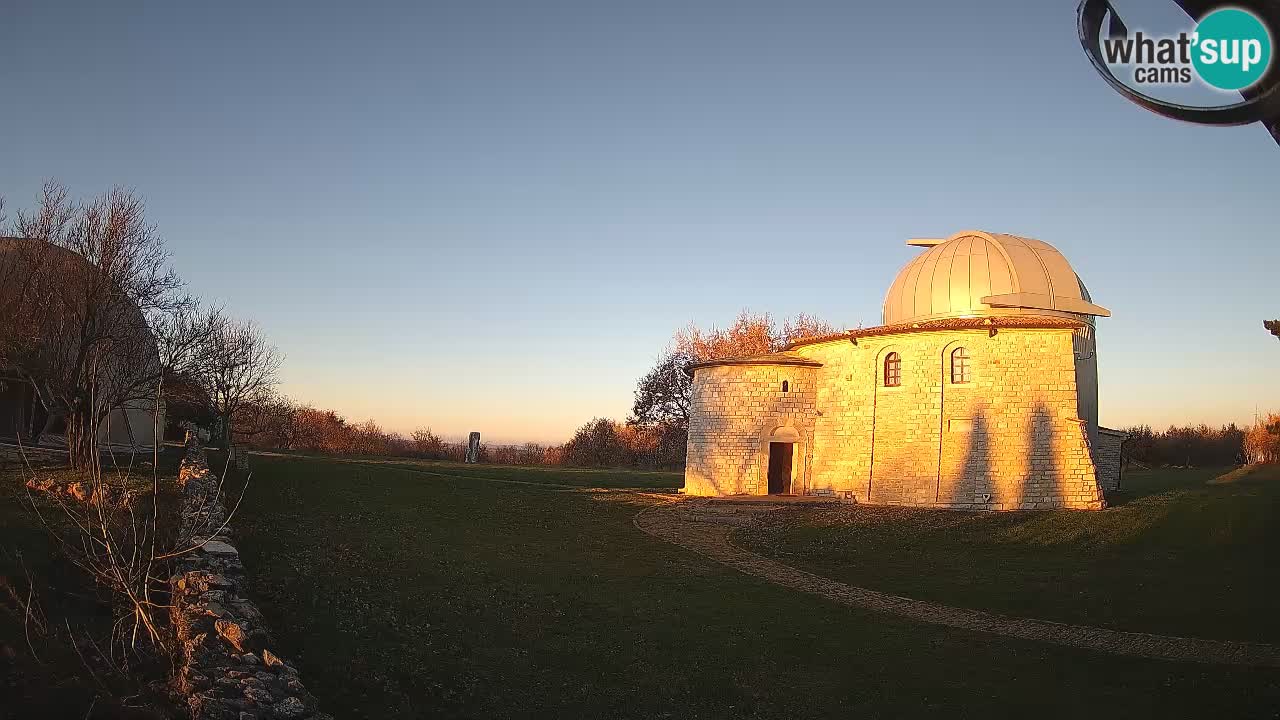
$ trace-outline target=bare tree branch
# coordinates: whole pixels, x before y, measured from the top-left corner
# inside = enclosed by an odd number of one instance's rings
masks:
[[[129,191],[118,187],[86,203],[72,203],[64,186],[47,181],[34,211],[18,213],[13,228],[14,238],[6,239],[0,250],[4,272],[23,281],[3,289],[8,339],[0,358],[30,382],[50,420],[65,419],[69,454],[75,467],[85,469],[96,452],[99,427],[111,411],[147,402],[164,371],[151,329],[153,321],[180,308],[185,299],[177,293],[182,283],[168,266],[168,252],[154,227],[146,222],[144,202]]]

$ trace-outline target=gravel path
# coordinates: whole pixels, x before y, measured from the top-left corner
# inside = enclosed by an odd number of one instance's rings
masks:
[[[644,532],[703,555],[739,571],[783,587],[816,595],[845,605],[898,615],[921,622],[1122,655],[1178,661],[1280,667],[1280,647],[1271,644],[1200,639],[1122,631],[1007,616],[912,599],[845,584],[805,571],[734,546],[728,538],[732,527],[750,519],[730,510],[715,510],[702,500],[684,500],[647,508],[635,517],[635,525]]]

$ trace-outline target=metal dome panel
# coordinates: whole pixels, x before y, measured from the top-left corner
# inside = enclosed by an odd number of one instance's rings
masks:
[[[1110,316],[1110,311],[1093,303],[1080,279],[1064,256],[1053,246],[1035,239],[976,231],[962,231],[945,240],[911,240],[908,244],[929,248],[899,271],[886,296],[883,311],[885,325],[949,317],[1020,315],[1066,315],[1090,321],[1093,315]]]

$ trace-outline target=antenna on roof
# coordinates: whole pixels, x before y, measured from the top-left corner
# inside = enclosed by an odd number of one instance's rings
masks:
[[[946,242],[946,238],[911,238],[906,241],[907,246],[922,247],[932,247]]]

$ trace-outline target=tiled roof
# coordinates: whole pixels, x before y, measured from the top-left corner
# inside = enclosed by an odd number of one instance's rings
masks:
[[[954,330],[1020,328],[1076,328],[1085,326],[1086,322],[1065,317],[1027,315],[1020,316],[955,318],[947,318],[908,323],[860,328],[827,335],[805,338],[791,342],[783,350],[788,351],[798,347],[824,342],[907,333]]]
[[[714,366],[733,365],[772,365],[822,367],[822,362],[793,353],[783,351],[775,353],[739,358],[726,358],[704,361],[690,365],[685,371],[691,374],[697,369]]]

